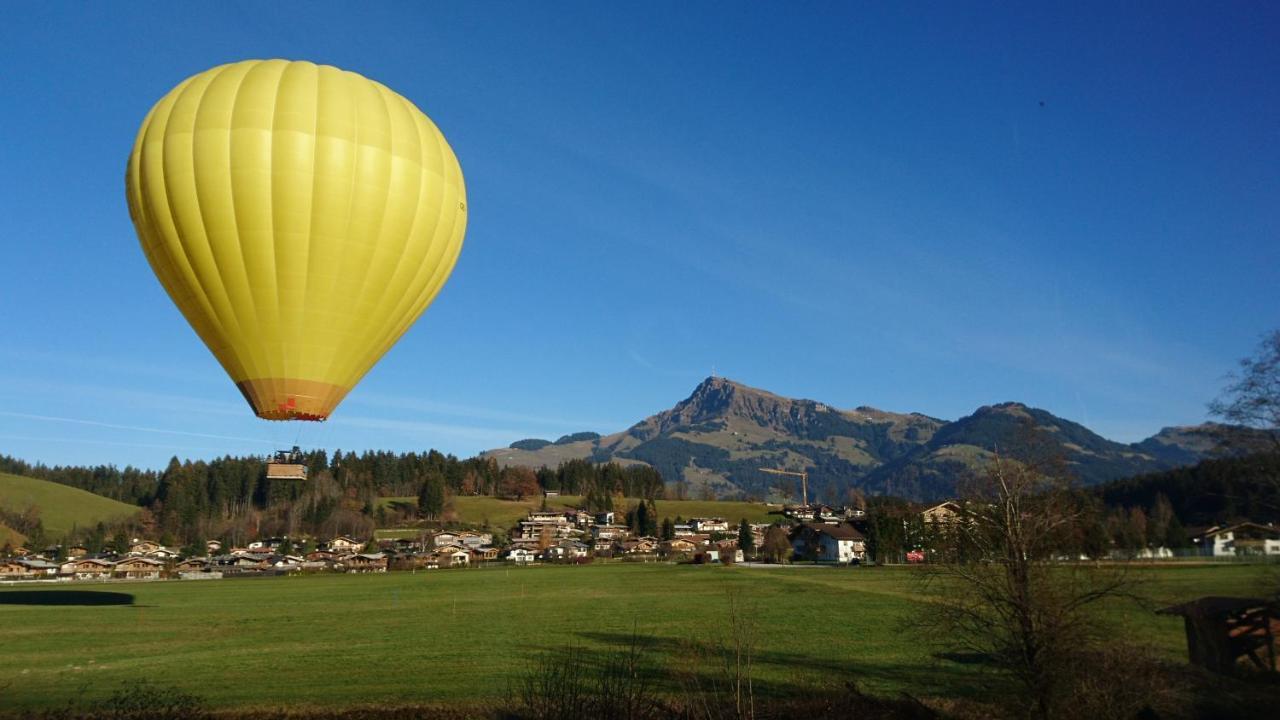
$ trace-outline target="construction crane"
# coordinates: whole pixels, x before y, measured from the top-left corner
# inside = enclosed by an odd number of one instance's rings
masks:
[[[802,505],[807,506],[807,472],[802,471],[800,472],[771,468],[760,467],[760,471],[772,474],[799,477],[802,483]]]

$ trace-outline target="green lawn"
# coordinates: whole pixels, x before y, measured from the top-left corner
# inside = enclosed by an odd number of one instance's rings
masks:
[[[471,525],[486,525],[497,528],[509,528],[533,510],[539,509],[543,503],[541,497],[517,501],[484,496],[458,496],[451,499],[460,523]],[[733,525],[745,517],[750,522],[770,522],[780,516],[769,515],[769,510],[780,510],[779,507],[756,503],[730,501],[658,500],[656,504],[659,518],[723,517]],[[582,501],[581,496],[561,496],[547,500],[548,509],[578,508]],[[379,502],[384,505],[400,503],[416,506],[416,497],[383,497]],[[617,509],[620,515],[639,501],[634,499],[629,499]]]
[[[140,508],[65,485],[12,474],[0,473],[0,506],[20,512],[33,505],[38,506],[47,538],[57,539],[76,527],[92,527],[98,523],[121,519],[139,513]]]
[[[854,677],[873,692],[948,695],[968,692],[971,667],[932,659],[930,646],[909,629],[928,609],[913,598],[915,568],[753,568],[614,563],[581,567],[488,568],[363,576],[328,575],[286,578],[138,583],[0,589],[0,708],[26,709],[61,705],[74,696],[90,700],[108,694],[126,681],[144,678],[197,693],[221,707],[387,703],[466,703],[501,697],[537,653],[576,643],[593,653],[625,642],[635,628],[672,668],[694,656],[681,643],[705,640],[723,628],[730,592],[745,598],[760,632],[756,689],[765,693]],[[1161,567],[1144,580],[1147,590],[1162,603],[1204,595],[1252,593],[1267,570],[1256,566]],[[1108,621],[1171,658],[1182,657],[1182,621],[1126,604],[1108,608]],[[121,592],[130,605],[58,605],[81,598],[57,593]]]

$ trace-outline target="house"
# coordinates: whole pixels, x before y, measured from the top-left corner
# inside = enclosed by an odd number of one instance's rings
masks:
[[[461,547],[454,546],[443,550],[437,550],[437,555],[443,564],[447,562],[447,567],[461,567],[470,565],[471,558],[471,554],[469,550]]]
[[[89,554],[87,548],[78,544],[70,546],[67,550],[67,559],[74,559],[87,556]]]
[[[675,537],[681,537],[695,534],[692,526],[686,523],[681,523],[673,525],[673,533]]]
[[[76,579],[105,579],[110,577],[114,563],[96,558],[83,558],[63,563],[59,569],[59,574],[70,576]]]
[[[959,504],[953,501],[946,501],[926,509],[921,512],[921,517],[926,525],[933,524],[947,524],[955,522],[959,519],[963,509]]]
[[[164,547],[160,547],[160,548],[150,553],[146,553],[146,557],[162,561],[175,559],[179,557],[179,553]]]
[[[343,535],[330,540],[327,545],[327,549],[338,554],[358,551],[363,547],[363,543],[347,536]]]
[[[35,558],[24,558],[16,561],[25,567],[27,571],[33,578],[50,577],[59,575],[60,568],[58,564]]]
[[[435,534],[432,539],[432,546],[436,548],[441,548],[449,546],[461,546],[460,538],[459,534],[445,531]]]
[[[205,545],[206,547],[206,552],[211,555],[221,550],[222,550],[223,545],[219,540],[211,539],[206,541]]]
[[[809,522],[800,524],[790,533],[793,550],[798,557],[815,561],[842,564],[861,562],[865,557],[865,537],[852,526],[847,524],[833,525]]]
[[[341,562],[348,573],[386,572],[388,563],[386,556],[381,553],[364,554],[362,553],[345,556]]]
[[[175,565],[175,571],[180,573],[187,572],[204,572],[208,570],[210,565],[210,560],[206,557],[194,557],[183,560]]]
[[[327,550],[316,550],[306,554],[304,559],[308,562],[318,562],[331,563],[337,559],[337,553]]]
[[[729,532],[729,524],[725,519],[716,517],[717,518],[691,518],[689,523],[693,531],[697,533]]]
[[[594,519],[594,523],[598,525],[613,525],[615,521],[615,513],[611,511],[603,511],[595,514]]]
[[[164,568],[164,563],[151,558],[136,556],[126,558],[115,563],[111,573],[113,577],[133,579],[159,579]]]
[[[154,541],[134,539],[129,548],[128,554],[133,555],[147,555],[161,549],[163,547]]]
[[[1212,528],[1192,538],[1193,542],[1201,549],[1202,553],[1216,557],[1249,556],[1271,556],[1280,555],[1280,528],[1275,526],[1246,521],[1224,526]]]
[[[655,554],[657,549],[657,543],[650,539],[642,539],[633,540],[625,540],[615,543],[614,549],[615,554],[626,555],[642,555]]]
[[[660,550],[668,556],[687,555],[694,553],[700,547],[687,539],[678,537],[671,540],[665,541],[660,545]]]
[[[606,525],[596,525],[591,528],[591,534],[594,539],[599,540],[620,540],[625,538],[629,534],[629,530],[626,526]]]
[[[533,551],[527,548],[519,547],[514,547],[509,549],[505,557],[509,562],[513,562],[517,564],[528,564],[534,562],[536,555]]]
[[[555,546],[550,547],[543,551],[543,558],[549,561],[570,561],[587,557],[590,552],[590,546],[575,540],[563,542]]]
[[[491,546],[475,547],[470,549],[471,554],[474,562],[487,562],[497,560],[499,555],[499,549]]]
[[[465,546],[472,549],[478,548],[484,546],[488,546],[492,544],[493,537],[491,533],[473,532],[464,532],[459,534],[458,540]]]
[[[16,560],[0,560],[0,579],[8,580],[25,579],[29,572],[25,566]]]

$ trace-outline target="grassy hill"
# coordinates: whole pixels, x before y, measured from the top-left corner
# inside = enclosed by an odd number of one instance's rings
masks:
[[[485,525],[501,528],[511,527],[529,512],[540,508],[543,500],[539,497],[520,501],[506,500],[485,496],[459,496],[452,499],[459,522],[471,525]],[[745,517],[750,522],[768,522],[777,517],[767,513],[781,508],[761,503],[729,501],[661,500],[656,502],[659,518],[722,517],[734,523]],[[549,509],[567,509],[581,506],[582,498],[578,496],[562,496],[549,499],[547,505]],[[380,500],[381,504],[405,504],[416,507],[416,497],[387,497]],[[628,499],[626,504],[615,509],[622,512],[639,500]]]
[[[0,473],[0,507],[20,512],[33,505],[38,506],[47,537],[57,538],[67,533],[74,527],[84,527],[125,518],[138,513],[140,508],[65,485],[12,474]]]
[[[26,540],[22,534],[3,524],[0,524],[0,548],[6,545],[19,546]]]

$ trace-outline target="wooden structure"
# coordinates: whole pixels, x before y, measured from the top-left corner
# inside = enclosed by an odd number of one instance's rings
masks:
[[[1190,663],[1224,674],[1232,674],[1239,659],[1246,656],[1258,669],[1277,671],[1275,637],[1280,628],[1280,614],[1275,604],[1263,599],[1208,596],[1190,602],[1162,609],[1158,614],[1177,615],[1184,617]]]

